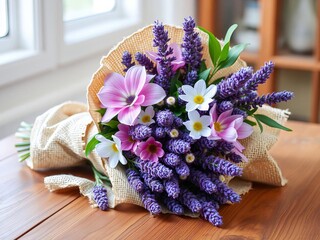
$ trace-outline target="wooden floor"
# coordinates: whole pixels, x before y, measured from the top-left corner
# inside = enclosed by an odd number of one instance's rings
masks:
[[[272,151],[289,182],[287,186],[279,188],[255,184],[254,189],[244,196],[240,204],[222,207],[219,213],[223,216],[224,224],[221,228],[217,228],[202,220],[170,215],[163,215],[156,217],[152,217],[142,208],[131,205],[123,205],[115,209],[104,212],[90,207],[86,198],[80,196],[77,191],[68,191],[57,193],[51,193],[44,187],[43,178],[49,175],[64,173],[68,173],[83,177],[92,178],[90,170],[85,167],[45,172],[35,172],[31,170],[24,164],[18,163],[18,159],[13,146],[16,140],[11,136],[0,141],[0,239],[12,239],[16,238],[29,239],[225,239],[296,239],[309,240],[320,239],[320,125],[306,123],[290,122],[288,126],[294,129],[293,133],[282,132],[280,140]]]

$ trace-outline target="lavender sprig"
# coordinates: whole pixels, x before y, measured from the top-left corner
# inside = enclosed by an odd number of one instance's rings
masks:
[[[190,174],[189,178],[193,184],[194,184],[200,188],[202,190],[209,194],[211,194],[217,191],[217,187],[216,186],[205,173],[202,172],[193,168],[190,169]]]
[[[180,164],[181,160],[179,156],[179,155],[172,153],[166,153],[162,159],[161,160],[165,165],[171,167],[175,167]]]
[[[149,127],[141,124],[137,124],[137,125],[130,127],[129,134],[132,138],[134,140],[143,140],[151,136],[152,132],[152,129]]]
[[[143,192],[145,190],[145,186],[140,177],[139,173],[132,169],[128,169],[127,168],[126,173],[128,180],[129,183],[134,190],[138,192]]]
[[[254,108],[258,106],[260,106],[260,107],[264,104],[268,104],[270,105],[285,101],[291,100],[293,97],[293,93],[288,91],[282,91],[280,92],[275,92],[270,94],[264,95],[255,99],[252,104],[253,109]]]
[[[190,70],[195,70],[195,74],[198,69],[199,69],[201,62],[202,57],[202,53],[201,53],[203,48],[201,42],[201,40],[198,33],[194,31],[196,24],[193,18],[189,17],[184,19],[183,27],[184,33],[183,41],[182,46],[182,54],[183,58],[188,66],[189,66]],[[187,78],[188,82],[192,83],[191,79]]]
[[[132,60],[132,55],[127,51],[125,51],[122,56],[122,62],[121,62],[126,68],[124,70],[125,72],[131,67],[135,65],[135,64]]]
[[[199,213],[202,208],[202,206],[200,202],[194,194],[185,188],[181,188],[180,194],[179,197],[179,201],[192,211],[194,213]]]
[[[166,191],[168,195],[168,197],[175,199],[179,196],[180,192],[180,189],[178,179],[176,177],[172,177],[172,178],[164,180],[164,186]]]
[[[157,215],[161,213],[161,208],[157,201],[156,202],[155,195],[153,194],[148,190],[147,190],[140,194],[141,198],[142,201],[146,209],[153,215]]]
[[[203,202],[202,205],[201,215],[204,219],[208,221],[215,226],[221,226],[223,222],[222,223],[222,218],[219,214],[217,210],[209,203],[205,202]]]
[[[150,188],[152,192],[155,192],[160,193],[164,191],[164,187],[162,183],[158,180],[157,179],[152,177],[145,173],[142,173],[141,175],[143,179],[145,184]]]
[[[176,200],[168,197],[167,196],[163,196],[160,198],[162,198],[164,203],[167,207],[169,211],[173,212],[174,214],[181,215],[184,213],[184,209],[182,205]]]
[[[156,70],[153,63],[146,55],[139,52],[138,51],[135,55],[135,57],[137,61],[140,65],[145,66],[146,69],[149,74],[156,74]]]
[[[95,185],[93,189],[93,198],[95,202],[96,202],[98,206],[101,210],[106,211],[109,207],[108,203],[107,190],[101,185]]]
[[[166,146],[169,151],[176,154],[184,154],[190,151],[191,145],[190,147],[190,143],[180,139],[172,139],[168,141]]]
[[[141,172],[146,173],[150,176],[153,177],[163,179],[171,178],[173,174],[171,169],[168,168],[162,164],[157,162],[146,161],[142,160],[139,158],[137,158],[135,162],[135,165],[139,168]]]

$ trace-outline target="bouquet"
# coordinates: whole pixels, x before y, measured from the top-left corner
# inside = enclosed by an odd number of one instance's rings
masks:
[[[182,29],[171,26],[165,26],[157,21],[151,26],[144,28],[118,44],[102,61],[101,67],[94,75],[88,89],[89,116],[84,106],[71,103],[58,106],[37,119],[31,133],[31,157],[27,160],[29,166],[33,169],[71,166],[84,163],[89,158],[96,182],[68,176],[53,176],[45,179],[46,186],[51,190],[80,185],[80,191],[90,199],[93,204],[104,210],[123,202],[144,206],[153,216],[165,212],[180,215],[199,216],[216,226],[222,225],[222,218],[218,212],[220,206],[227,203],[238,203],[241,199],[240,195],[250,190],[250,184],[238,178],[281,186],[286,183],[276,163],[267,151],[275,143],[279,129],[291,131],[283,125],[287,118],[288,112],[265,106],[289,100],[294,96],[291,92],[285,91],[258,96],[257,91],[258,85],[266,83],[275,65],[270,61],[255,72],[238,57],[247,44],[240,44],[230,48],[230,39],[237,25],[231,26],[222,42],[206,30],[196,26],[194,19],[190,17],[185,19]],[[48,154],[55,154],[56,160],[59,151],[52,152],[49,142],[55,147],[67,145],[71,151],[61,150],[63,156],[68,155],[63,162],[56,163],[48,160]],[[48,130],[50,120],[55,127]]]

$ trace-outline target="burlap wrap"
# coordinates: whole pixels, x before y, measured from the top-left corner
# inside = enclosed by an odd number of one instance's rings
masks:
[[[100,67],[94,75],[88,87],[87,97],[89,109],[88,113],[85,105],[77,103],[66,103],[55,107],[37,118],[32,131],[31,158],[27,164],[34,169],[73,166],[84,163],[84,146],[98,131],[97,127],[101,117],[95,110],[101,109],[97,94],[102,86],[107,75],[112,72],[124,73],[121,58],[124,51],[128,51],[133,54],[149,50],[156,51],[152,46],[152,26],[147,26],[125,39],[110,51],[108,55],[102,58]],[[241,180],[231,179],[225,180],[237,193],[244,194],[251,188],[251,181],[259,182],[277,186],[282,186],[286,183],[276,162],[268,152],[276,141],[279,131],[265,126],[263,134],[256,126],[253,134],[242,142],[246,149],[244,153],[250,161],[241,164],[244,169],[244,173]],[[98,170],[109,176],[113,186],[109,191],[111,208],[121,203],[130,203],[142,205],[141,201],[138,195],[129,185],[123,169],[120,165],[113,170],[108,166],[107,159],[102,159],[93,151],[88,158]],[[62,188],[80,186],[81,191],[81,181],[70,176],[61,178],[54,176],[45,179],[46,186],[52,191]],[[286,122],[289,112],[265,106],[257,112],[265,114],[282,124]],[[169,31],[170,42],[182,43],[183,32],[181,28],[172,26],[164,26]],[[238,70],[246,64],[239,58],[234,65],[218,72],[215,78],[226,76]],[[208,50],[208,39],[207,35],[199,31],[203,44],[203,56],[208,66],[212,65]],[[91,199],[90,194],[85,194]]]

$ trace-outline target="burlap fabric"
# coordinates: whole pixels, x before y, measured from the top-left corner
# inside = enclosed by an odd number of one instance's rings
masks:
[[[97,95],[98,92],[103,85],[105,79],[109,73],[114,72],[124,74],[121,62],[121,58],[124,51],[128,51],[133,54],[137,52],[156,51],[152,46],[152,25],[142,29],[125,39],[110,51],[108,55],[102,58],[100,67],[94,75],[88,88],[87,97],[90,115],[87,113],[84,105],[75,107],[69,103],[58,106],[50,110],[42,116],[38,117],[34,125],[32,134],[31,159],[27,164],[34,169],[72,166],[83,163],[84,159],[84,146],[98,131],[98,124],[101,118],[100,114],[95,111],[101,108]],[[277,140],[279,130],[267,127],[264,128],[262,135],[256,126],[253,134],[242,142],[246,149],[244,153],[250,161],[241,164],[244,169],[242,180],[232,179],[226,179],[226,181],[237,193],[244,194],[251,188],[251,181],[255,181],[277,186],[282,186],[286,183],[276,162],[268,152],[268,151]],[[114,169],[110,168],[106,159],[100,159],[94,151],[90,154],[89,159],[99,171],[103,172],[110,177],[113,187],[109,190],[112,201],[110,208],[124,202],[142,205],[141,201],[138,195],[129,185],[123,169],[120,165]],[[263,107],[257,112],[265,114],[282,124],[286,122],[289,112],[269,107]],[[74,187],[76,181],[71,181],[71,176],[68,178],[63,178],[66,182],[61,181],[55,182],[55,178],[50,178],[46,179],[46,186],[51,190],[69,187],[68,181],[70,181],[70,187]],[[172,26],[164,26],[169,31],[170,42],[182,43],[183,32],[181,28]],[[228,75],[238,70],[246,64],[239,58],[234,65],[218,72],[214,77],[217,78]],[[212,66],[208,50],[208,38],[206,34],[200,31],[199,33],[203,43],[203,55],[207,65]],[[73,116],[69,111],[73,112]]]

